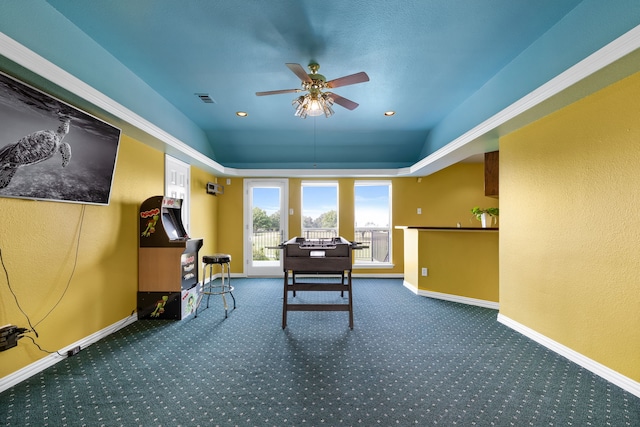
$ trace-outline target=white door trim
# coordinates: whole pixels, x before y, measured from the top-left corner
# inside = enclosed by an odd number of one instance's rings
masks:
[[[190,165],[175,158],[165,153],[165,196],[168,197],[183,199],[182,208],[182,217],[183,225],[188,235],[190,232]]]
[[[243,184],[244,199],[243,204],[244,208],[243,221],[243,235],[244,271],[247,276],[264,276],[279,277],[283,275],[282,264],[282,258],[278,266],[270,267],[253,267],[252,258],[253,258],[251,237],[252,237],[251,221],[253,204],[251,198],[250,189],[256,186],[277,186],[281,188],[280,215],[280,224],[284,239],[288,239],[288,202],[289,198],[288,193],[288,179],[282,178],[273,178],[269,179],[244,179]]]

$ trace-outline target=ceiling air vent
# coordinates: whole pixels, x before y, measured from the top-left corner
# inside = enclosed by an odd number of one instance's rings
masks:
[[[196,93],[195,95],[199,97],[204,103],[210,103],[212,104],[216,102],[208,95],[210,94],[202,93]]]

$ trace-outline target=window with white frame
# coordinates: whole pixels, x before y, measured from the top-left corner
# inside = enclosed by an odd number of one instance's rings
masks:
[[[334,237],[338,237],[338,183],[333,181],[303,181],[301,187],[302,194],[301,195],[302,233],[305,238],[312,239]]]
[[[391,211],[392,186],[390,181],[382,181],[364,180],[355,182],[354,193],[355,241],[364,243],[368,248],[354,251],[353,255],[357,264],[387,264],[391,262],[391,235]]]

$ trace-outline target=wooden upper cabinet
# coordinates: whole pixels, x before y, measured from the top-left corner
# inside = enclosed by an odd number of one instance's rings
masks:
[[[485,196],[498,198],[499,194],[499,151],[492,152],[484,153],[484,175],[485,181],[484,180]]]

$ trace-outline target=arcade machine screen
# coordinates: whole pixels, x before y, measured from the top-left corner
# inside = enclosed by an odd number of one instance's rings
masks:
[[[163,225],[165,229],[166,233],[170,240],[175,240],[188,238],[187,237],[186,233],[181,224],[175,217],[175,212],[166,210],[162,213],[163,221]]]

